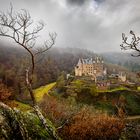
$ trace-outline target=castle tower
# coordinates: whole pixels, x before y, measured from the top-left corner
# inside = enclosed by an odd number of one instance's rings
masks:
[[[75,67],[75,76],[83,76],[83,75],[87,76],[91,76],[95,79],[97,78],[95,77],[102,76],[106,75],[107,71],[106,73],[106,69],[104,69],[103,64],[103,60],[98,57],[94,58],[96,59],[91,58],[83,59],[79,59],[79,60],[76,66]]]
[[[78,63],[75,68],[75,76],[82,76],[82,70],[83,72],[82,67],[82,61],[83,60],[79,59]]]
[[[119,73],[119,77],[118,77],[120,81],[125,82],[126,82],[127,78],[125,73],[121,72]]]

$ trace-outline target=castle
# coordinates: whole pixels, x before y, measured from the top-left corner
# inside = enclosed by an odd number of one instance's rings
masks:
[[[96,59],[91,58],[85,59],[81,58],[83,59],[79,59],[78,63],[75,67],[75,76],[89,76],[94,80],[96,81],[97,79],[97,77],[102,77],[106,75],[107,73],[106,68],[104,68],[104,63],[102,59],[98,57],[94,58]]]
[[[84,58],[79,59],[79,60],[76,66],[75,67],[75,76],[87,76],[89,77],[96,82],[99,81],[104,80],[102,79],[107,79],[104,77],[107,77],[107,70],[104,66],[104,64],[103,59],[102,59],[98,57],[93,58],[95,59],[91,58],[83,59]],[[118,79],[118,81],[125,82],[127,81],[126,74],[122,72],[118,72],[120,73],[113,73],[109,75],[108,74],[108,78],[115,79],[113,78]]]

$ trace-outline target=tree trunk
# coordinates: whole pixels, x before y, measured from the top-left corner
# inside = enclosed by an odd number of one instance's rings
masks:
[[[56,133],[56,131],[51,128],[47,123],[46,119],[42,114],[38,105],[37,104],[35,97],[33,92],[32,85],[29,79],[29,71],[27,68],[26,73],[26,81],[27,87],[31,97],[33,104],[33,108],[36,114],[40,120],[42,124],[46,130],[55,140],[59,140],[60,139]]]

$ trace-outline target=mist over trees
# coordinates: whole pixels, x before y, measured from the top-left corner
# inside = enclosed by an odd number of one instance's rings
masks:
[[[5,12],[1,12],[0,15],[0,36],[6,38],[11,39],[14,43],[18,45],[18,47],[23,49],[27,52],[28,58],[26,61],[27,63],[27,65],[24,70],[26,72],[24,73],[25,79],[24,77],[25,84],[27,91],[30,96],[31,101],[31,105],[39,119],[41,123],[44,128],[53,138],[57,140],[59,138],[56,133],[56,131],[54,131],[51,129],[50,128],[37,103],[33,89],[34,77],[35,68],[37,61],[36,63],[36,58],[41,55],[45,52],[49,50],[53,45],[54,47],[56,37],[56,33],[49,33],[49,39],[44,41],[43,47],[39,48],[35,48],[36,46],[36,42],[38,38],[40,31],[42,31],[44,28],[45,24],[42,22],[38,22],[38,23],[34,25],[34,22],[30,15],[30,14],[27,10],[23,9],[22,9],[19,11],[14,11],[13,8],[12,4],[10,4],[10,9]]]
[[[59,76],[62,71],[69,73],[73,70],[75,65],[76,65],[79,58],[80,57],[85,57],[85,58],[90,56],[90,57],[94,55],[95,54],[81,49],[77,49],[77,52],[70,48],[66,49],[61,49],[53,48],[50,50],[45,54],[44,52],[43,57],[39,58],[38,58],[37,62],[39,59],[39,63],[36,63],[36,69],[34,75],[34,79],[35,81],[33,85],[33,88],[36,88],[42,85],[48,84],[48,83],[56,81],[58,76]],[[25,84],[26,84],[24,79],[25,77],[25,69],[28,64],[26,60],[28,59],[28,56],[26,52],[22,49],[20,49],[16,47],[11,47],[4,45],[1,44],[0,51],[0,61],[1,65],[0,66],[1,70],[0,71],[0,79],[7,85],[11,87],[14,87],[17,92],[18,92],[21,96],[26,88]]]

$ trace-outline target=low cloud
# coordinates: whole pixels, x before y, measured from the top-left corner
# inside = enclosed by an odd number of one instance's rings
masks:
[[[140,1],[138,0],[133,1],[127,0],[46,0],[48,1],[40,0],[27,0],[29,1],[21,0],[14,0],[13,3],[15,9],[26,9],[30,12],[33,19],[37,20],[41,19],[44,20],[47,25],[46,28],[47,32],[42,32],[43,38],[44,40],[47,35],[47,33],[55,31],[58,35],[57,39],[56,46],[65,47],[77,47],[86,48],[96,52],[115,51],[119,51],[120,49],[119,45],[121,44],[121,33],[124,32],[128,33],[130,30],[134,30],[138,34],[140,34],[139,26],[140,24]],[[0,6],[1,10],[6,10],[11,0],[5,0],[4,2],[0,0],[1,4]]]

